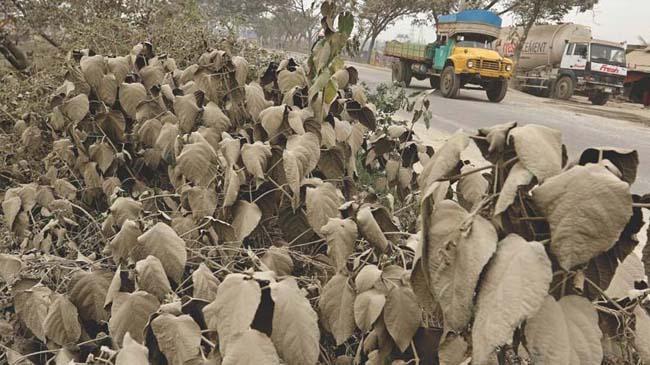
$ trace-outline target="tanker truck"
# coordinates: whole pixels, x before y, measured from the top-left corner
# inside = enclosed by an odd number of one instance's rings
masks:
[[[617,43],[593,39],[591,29],[586,26],[570,23],[552,25],[537,25],[532,27],[524,44],[515,72],[518,89],[538,96],[553,97],[566,100],[577,94],[585,96],[595,105],[605,105],[611,96],[622,94],[627,71],[624,45]],[[503,56],[512,57],[523,30],[522,28],[507,27],[502,29],[498,40],[494,43],[497,51]]]
[[[490,102],[501,102],[507,94],[508,82],[512,74],[513,62],[501,56],[493,49],[492,43],[499,35],[502,20],[497,14],[484,10],[467,10],[454,14],[440,16],[438,20],[436,42],[427,44],[413,44],[394,41],[387,43],[384,54],[393,58],[392,69],[392,82],[403,83],[408,87],[413,77],[419,80],[429,79],[432,88],[439,89],[444,98],[457,98],[460,88],[484,90]]]

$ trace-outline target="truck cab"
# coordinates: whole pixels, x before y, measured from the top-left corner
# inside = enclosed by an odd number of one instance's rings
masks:
[[[501,102],[507,93],[508,81],[512,75],[513,62],[493,50],[492,43],[499,35],[501,24],[501,18],[492,12],[483,10],[468,10],[456,14],[441,16],[437,24],[437,40],[425,46],[392,42],[387,44],[385,54],[395,58],[392,67],[394,82],[402,82],[408,87],[413,76],[421,81],[429,77],[432,88],[440,89],[442,96],[449,98],[457,98],[460,88],[485,90],[489,100],[493,102]]]
[[[594,105],[604,105],[612,95],[617,95],[622,92],[627,74],[625,51],[621,44],[599,40],[586,39],[569,41],[566,44],[560,65],[559,74],[555,88],[555,95],[561,99],[568,99],[574,91],[587,96]]]

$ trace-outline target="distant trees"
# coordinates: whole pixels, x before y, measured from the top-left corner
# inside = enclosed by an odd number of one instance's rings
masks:
[[[226,27],[230,32],[236,34],[245,29],[253,30],[262,44],[275,47],[300,47],[305,48],[313,39],[319,23],[317,1],[296,0],[200,0],[200,6],[209,18],[214,19],[217,25]]]
[[[368,44],[368,60],[370,60],[372,50],[374,49],[377,37],[390,26],[394,24],[400,18],[425,12],[429,10],[431,0],[365,0],[359,7],[359,16],[360,28],[361,48],[363,51]]]

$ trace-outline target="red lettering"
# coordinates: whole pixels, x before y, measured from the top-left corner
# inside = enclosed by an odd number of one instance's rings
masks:
[[[605,65],[601,65],[600,70],[601,71],[609,73],[618,73],[619,69],[619,68],[615,66]]]

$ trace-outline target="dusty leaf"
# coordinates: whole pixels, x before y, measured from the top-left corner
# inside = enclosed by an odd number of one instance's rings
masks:
[[[116,361],[115,365],[129,365],[134,364],[145,365],[149,365],[148,356],[148,349],[136,341],[131,337],[130,333],[127,332],[124,336],[122,348],[119,352],[116,357]]]
[[[81,318],[85,320],[92,320],[98,323],[109,320],[108,313],[104,307],[105,298],[111,281],[111,277],[110,272],[95,271],[89,272],[84,271],[75,275],[71,281],[68,290],[68,296],[71,302],[75,305],[79,312]]]
[[[254,121],[259,121],[260,112],[265,109],[274,105],[272,101],[267,101],[264,96],[264,92],[261,86],[257,83],[253,82],[245,86],[245,91],[246,107],[249,114],[250,114]]]
[[[219,345],[221,353],[228,353],[228,346],[235,340],[237,336],[243,333],[249,329],[261,300],[261,289],[257,282],[248,276],[241,274],[229,274],[219,286],[215,300],[210,304],[202,309],[208,328],[212,330],[216,330],[219,336]]]
[[[23,262],[15,255],[0,253],[0,278],[6,283],[11,283],[13,279],[17,277],[23,267]]]
[[[549,364],[600,364],[603,358],[601,342],[602,334],[598,324],[598,315],[594,306],[586,298],[571,295],[563,297],[558,303],[551,296],[547,296],[540,310],[531,318],[527,321],[525,334],[529,345],[529,350],[531,357],[536,363]]]
[[[197,323],[187,314],[176,317],[172,314],[164,313],[155,318],[151,323],[151,327],[156,338],[159,347],[167,359],[168,364],[173,365],[183,365],[200,357],[201,330]]]
[[[152,227],[137,238],[138,244],[138,259],[146,258],[149,254],[159,259],[168,277],[176,283],[180,283],[184,271],[187,258],[186,246],[184,242],[171,227],[164,223],[158,222]]]
[[[611,281],[605,291],[605,292],[610,298],[617,299],[624,298],[628,296],[630,292],[635,290],[635,282],[641,282],[645,281],[646,275],[644,268],[643,263],[636,253],[634,252],[629,254],[617,268]]]
[[[270,270],[274,272],[279,276],[286,276],[291,274],[294,268],[294,264],[292,259],[289,253],[289,250],[285,247],[281,247],[271,246],[264,254],[261,258],[261,262]]]
[[[330,218],[327,223],[321,227],[321,232],[325,237],[328,247],[327,249],[328,255],[333,261],[338,272],[345,270],[347,260],[354,250],[355,246],[355,242],[358,236],[358,231],[356,223],[350,218],[343,219],[337,218]]]
[[[643,363],[650,363],[650,317],[647,311],[640,305],[635,307],[634,312],[636,321],[635,328],[635,337],[634,341],[637,350]]]
[[[138,291],[131,293],[125,293],[121,292],[116,294],[111,307],[111,317],[108,324],[109,332],[116,346],[122,343],[125,335],[128,332],[135,341],[143,343],[144,339],[144,330],[149,320],[150,315],[157,311],[160,305],[155,296],[143,291]]]
[[[14,305],[17,316],[36,337],[45,342],[45,334],[44,323],[52,302],[52,292],[49,288],[39,284],[28,289],[18,292],[15,296]]]
[[[608,250],[614,245],[632,215],[632,200],[628,184],[620,180],[601,165],[590,165],[588,166],[576,166],[546,181],[533,191],[534,202],[542,211],[549,222],[551,231],[551,249],[562,267],[567,270],[586,262],[599,254]]]
[[[147,93],[145,88],[143,84],[137,83],[121,83],[118,94],[120,104],[126,113],[131,119],[135,119],[137,106],[147,98]]]
[[[529,353],[533,361],[545,364],[569,365],[571,350],[571,346],[566,319],[559,303],[551,296],[547,296],[538,312],[526,322],[525,332]]]
[[[293,278],[288,278],[279,282],[270,284],[271,296],[275,304],[273,315],[271,338],[276,347],[281,358],[289,365],[313,365],[317,363],[320,351],[319,343],[320,335],[318,327],[318,319],[317,315]]]
[[[637,150],[620,148],[606,147],[601,147],[599,148],[589,148],[583,151],[578,162],[581,165],[585,165],[589,163],[598,163],[601,158],[609,161],[614,164],[621,174],[621,179],[631,185],[636,181],[639,158]]]
[[[531,124],[513,128],[509,133],[510,140],[514,147],[520,162],[534,175],[541,181],[560,173],[562,169],[562,149],[561,132],[554,129],[539,125]]]
[[[260,364],[271,365],[280,365],[280,361],[276,350],[271,340],[264,334],[256,330],[250,329],[237,337],[233,343],[231,348],[225,355],[223,359],[222,365],[256,365]]]
[[[264,180],[268,161],[271,158],[272,154],[271,148],[269,144],[258,141],[252,144],[244,144],[241,148],[241,154],[243,163],[247,171],[257,179]]]
[[[189,144],[184,146],[181,153],[177,158],[177,167],[184,177],[198,185],[207,187],[215,178],[218,168],[218,157],[211,145],[204,140],[204,141]]]
[[[238,200],[233,207],[233,217],[232,226],[239,241],[242,241],[252,233],[258,225],[262,216],[262,212],[256,203],[243,200]]]
[[[461,177],[457,186],[458,198],[459,202],[465,209],[470,210],[477,204],[480,203],[486,194],[489,186],[489,183],[485,177],[479,172]],[[464,173],[476,168],[474,165],[466,165],[461,169],[461,173]]]
[[[368,264],[363,267],[355,277],[355,286],[358,293],[364,292],[374,287],[378,280],[380,280],[382,275],[382,271],[374,264]]]
[[[333,184],[326,182],[314,187],[307,187],[305,200],[307,219],[313,230],[319,235],[324,236],[321,228],[327,224],[329,219],[336,218],[340,218],[340,213],[338,209],[344,201],[342,194]]]
[[[404,352],[411,342],[422,320],[422,315],[421,310],[417,303],[415,296],[411,288],[404,286],[397,286],[390,290],[386,297],[386,302],[384,308],[384,320],[387,329],[400,351]]]
[[[134,200],[132,198],[118,197],[113,203],[109,209],[109,210],[115,221],[118,226],[122,226],[125,221],[128,220],[136,221],[139,217],[139,215],[142,210],[142,203]]]
[[[21,208],[21,199],[18,195],[13,197],[5,197],[2,203],[2,208],[5,221],[8,228],[11,229],[16,218]]]
[[[207,216],[212,216],[217,206],[217,195],[214,189],[210,187],[194,186],[183,191],[187,194],[187,199],[192,212],[192,216],[196,219],[200,219]]]
[[[438,215],[446,213],[441,203],[441,208],[430,218],[435,222],[430,233],[441,238],[438,243],[428,242],[430,249],[427,253],[443,259],[434,263],[429,255],[430,268],[429,272],[433,294],[441,306],[444,318],[445,329],[460,332],[468,325],[473,313],[474,294],[481,274],[484,268],[496,250],[498,237],[495,229],[491,223],[480,216],[475,216],[469,223],[465,223],[466,217],[456,226],[451,222]],[[445,235],[445,229],[450,229],[449,235]],[[441,228],[440,224],[451,224]]]
[[[365,332],[371,331],[373,325],[383,311],[386,300],[385,295],[376,289],[370,289],[357,295],[354,301],[354,318],[358,328]]]
[[[542,244],[535,242],[528,242],[514,234],[510,234],[499,243],[496,254],[488,266],[487,271],[478,293],[477,306],[472,332],[473,355],[471,360],[479,365],[486,364],[491,354],[497,347],[510,342],[515,328],[520,325],[522,321],[533,316],[542,305],[548,291],[552,277],[551,264]]]
[[[54,299],[43,324],[44,331],[47,338],[53,341],[60,346],[73,344],[81,337],[81,326],[79,322],[77,309],[74,304],[67,299],[64,295],[59,294],[55,294]]]
[[[193,297],[211,302],[215,299],[220,282],[211,271],[204,263],[201,263],[198,269],[192,273],[193,292]]]
[[[514,202],[519,186],[530,184],[534,176],[521,162],[517,162],[510,171],[499,194],[494,210],[494,215],[498,215],[506,211],[507,208]]]
[[[330,279],[323,289],[320,297],[319,306],[321,314],[321,321],[326,329],[333,334],[337,345],[341,345],[353,334],[355,329],[354,308],[355,294],[348,282],[348,276],[339,273]]]
[[[438,353],[439,361],[440,365],[459,365],[463,363],[467,358],[466,354],[468,349],[468,345],[464,338],[460,336],[453,336],[452,338],[448,337],[440,346]]]
[[[164,269],[160,260],[154,256],[149,255],[144,259],[137,262],[135,268],[137,275],[136,283],[137,283],[138,290],[143,290],[157,297],[160,302],[163,302],[167,294],[169,294],[172,290]]]
[[[137,239],[142,233],[137,223],[130,219],[125,219],[120,230],[110,242],[109,247],[113,257],[113,260],[117,263],[123,262],[127,260],[138,243]]]
[[[359,233],[379,252],[384,252],[388,247],[388,241],[382,231],[373,214],[370,206],[364,206],[357,213],[356,219],[358,226]]]
[[[469,137],[461,132],[457,132],[449,138],[445,144],[427,161],[422,172],[418,178],[418,185],[423,188],[442,178],[451,174],[456,168],[460,160],[461,152],[465,150],[469,144]]]
[[[310,132],[299,135],[293,135],[288,137],[286,148],[283,152],[283,161],[284,169],[287,181],[294,195],[294,208],[296,208],[299,199],[301,183],[304,177],[316,167],[320,158],[320,143],[317,136]]]

